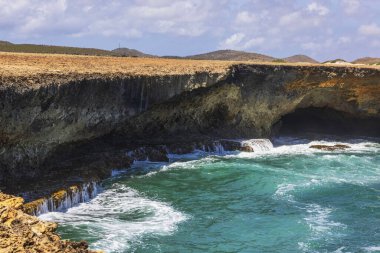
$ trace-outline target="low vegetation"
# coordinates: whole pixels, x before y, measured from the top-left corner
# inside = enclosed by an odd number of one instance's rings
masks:
[[[23,44],[15,44],[8,42],[4,41],[0,41],[0,51],[5,52],[13,52],[34,53],[57,54],[61,54],[84,55],[107,56],[117,56],[117,54],[111,51],[92,48],[82,48],[76,47],[56,46],[45,45]]]
[[[214,74],[226,74],[232,65],[241,63],[248,64],[275,65],[311,66],[309,63],[289,63],[282,60],[275,60],[271,62],[237,61],[203,60],[155,58],[96,56],[71,55],[59,54],[42,54],[20,53],[10,53],[0,52],[0,86],[9,85],[15,85],[30,88],[52,83],[66,83],[72,80],[79,80],[85,78],[117,78],[131,76],[155,76],[178,75],[191,74],[203,72]],[[371,65],[376,69],[379,65]],[[342,64],[341,67],[347,67]],[[360,68],[360,65],[355,66]]]

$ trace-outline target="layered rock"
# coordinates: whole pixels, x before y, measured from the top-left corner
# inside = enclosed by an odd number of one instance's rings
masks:
[[[64,84],[53,84],[45,85],[36,89],[17,89],[12,86],[0,89],[0,141],[1,145],[0,154],[0,185],[14,185],[14,180],[21,181],[39,177],[52,171],[58,165],[53,162],[59,157],[59,164],[60,170],[64,167],[70,170],[74,167],[85,167],[96,162],[92,167],[100,170],[104,169],[103,158],[111,155],[113,161],[119,161],[109,149],[98,149],[93,156],[91,152],[79,151],[75,148],[95,138],[108,134],[132,117],[146,110],[152,106],[184,92],[214,84],[225,75],[204,72],[200,73],[179,75],[112,78],[96,76],[96,79],[86,78]],[[113,148],[113,143],[109,143],[110,148]],[[113,168],[114,164],[110,164],[109,168]],[[86,156],[89,160],[82,161]],[[76,160],[76,155],[82,158]]]
[[[36,252],[54,252],[77,253],[95,253],[95,251],[88,250],[88,246],[86,242],[76,242],[64,241],[54,232],[58,226],[54,223],[41,221],[37,218],[24,213],[22,210],[23,206],[23,199],[9,195],[0,192],[0,252],[28,252],[32,253]]]
[[[105,74],[94,73],[93,78],[88,73],[77,80],[70,78],[66,84],[61,78],[58,84],[52,83],[30,87],[17,88],[13,85],[2,85],[0,91],[0,140],[1,144],[0,157],[0,184],[8,189],[20,185],[19,182],[42,181],[58,178],[59,182],[71,177],[76,179],[79,174],[86,181],[94,177],[100,179],[110,175],[112,168],[128,167],[132,160],[125,154],[142,146],[151,145],[163,145],[170,146],[179,143],[199,143],[229,138],[267,138],[279,131],[284,117],[300,109],[327,108],[337,113],[317,112],[318,116],[328,116],[317,120],[328,122],[334,119],[353,128],[369,127],[363,132],[379,135],[380,102],[378,98],[380,94],[380,70],[376,68],[336,67],[316,65],[300,66],[296,65],[250,64],[235,64],[227,72],[198,72],[179,74],[137,76],[113,73],[112,77]],[[301,123],[302,116],[296,116],[293,124]],[[244,151],[253,151],[246,147]]]
[[[65,211],[70,208],[80,203],[86,202],[93,198],[99,193],[100,187],[97,182],[90,182],[79,185],[75,185],[71,186],[66,189],[60,189],[59,191],[53,192],[49,195],[42,198],[39,198],[23,205],[23,211],[28,214],[37,216],[49,212],[54,212]]]
[[[328,108],[337,114],[321,113],[324,117],[319,119],[325,123],[335,119],[343,125],[348,123],[350,128],[364,129],[363,134],[380,135],[380,101],[377,97],[380,93],[380,71],[376,69],[316,66],[280,66],[258,65],[237,65],[232,68],[231,74],[227,79],[207,88],[178,96],[143,113],[125,123],[122,129],[117,132],[126,137],[144,138],[148,136],[152,139],[159,137],[162,142],[172,137],[186,139],[198,136],[239,138],[266,137],[270,136],[281,127],[281,118],[299,109]],[[302,117],[298,117],[300,124]]]

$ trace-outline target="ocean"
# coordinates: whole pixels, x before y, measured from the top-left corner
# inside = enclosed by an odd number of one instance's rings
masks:
[[[309,252],[380,252],[380,144],[376,140],[356,139],[336,141],[283,137],[273,140],[274,146],[259,147],[254,153],[238,152],[225,152],[207,153],[200,151],[185,155],[170,155],[170,163],[136,162],[132,169],[116,171],[113,177],[103,182],[98,195],[88,202],[79,204],[63,212],[51,212],[39,216],[45,220],[55,221],[60,224],[58,232],[64,239],[87,240],[91,249],[100,249],[106,252]],[[330,144],[345,143],[352,148],[338,151],[325,151],[308,148],[314,144]]]

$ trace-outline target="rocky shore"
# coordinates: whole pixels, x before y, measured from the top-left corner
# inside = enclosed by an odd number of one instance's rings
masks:
[[[23,204],[24,200],[22,198],[0,193],[0,252],[26,252],[30,253],[45,252],[84,253],[95,253],[99,251],[89,251],[87,242],[73,242],[61,240],[59,236],[54,232],[57,228],[57,224],[49,222],[45,222],[40,220],[34,216],[30,216],[23,211],[24,206]]]
[[[322,130],[329,134],[363,135],[380,136],[380,68],[290,64],[262,64],[235,62],[145,59],[116,59],[108,57],[87,57],[16,54],[0,54],[0,167],[0,190],[22,196],[33,204],[22,205],[22,199],[3,196],[5,202],[9,199],[16,204],[4,208],[3,237],[19,238],[21,245],[28,246],[21,238],[25,230],[15,226],[31,219],[38,224],[45,224],[21,211],[36,214],[41,203],[52,210],[59,209],[62,201],[83,201],[78,194],[88,182],[96,182],[110,176],[113,169],[128,168],[134,160],[168,161],[168,153],[187,153],[195,149],[214,151],[219,149],[255,152],[251,145],[230,141],[230,139],[269,138],[278,134],[300,134]],[[55,234],[49,242],[61,249],[86,250],[86,245],[64,243]],[[48,238],[55,228],[52,224],[44,226]],[[324,150],[335,150],[343,147],[312,147]],[[13,222],[13,216],[20,217],[21,221]],[[12,244],[8,247],[22,247]]]
[[[301,66],[291,65],[235,64],[224,72],[196,72],[191,73],[141,76],[112,73],[112,79],[107,73],[82,76],[77,80],[70,78],[66,84],[61,79],[56,83],[29,86],[19,81],[13,83],[10,77],[4,77],[0,87],[0,144],[0,181],[3,189],[13,193],[22,191],[15,186],[25,186],[31,183],[51,181],[64,175],[71,184],[75,184],[79,177],[87,181],[108,176],[111,168],[128,166],[129,162],[124,153],[142,146],[166,145],[229,138],[267,138],[279,132],[305,132],[308,128],[325,129],[342,133],[379,135],[380,103],[378,97],[379,91],[380,70],[375,68],[337,67],[314,65]],[[312,121],[312,125],[307,125],[307,116]]]

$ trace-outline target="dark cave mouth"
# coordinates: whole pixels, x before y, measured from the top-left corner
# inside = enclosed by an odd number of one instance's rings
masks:
[[[350,136],[357,137],[361,136],[376,137],[380,137],[380,118],[370,117],[363,118],[352,114],[340,111],[327,107],[318,108],[316,107],[309,107],[307,108],[300,108],[290,113],[283,116],[278,123],[275,124],[274,131],[275,135],[282,136],[290,135],[294,136],[311,135],[323,135],[346,136]]]

